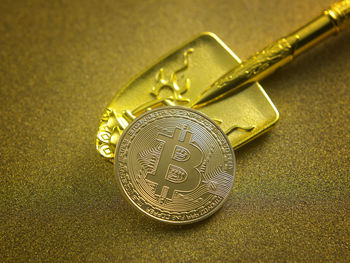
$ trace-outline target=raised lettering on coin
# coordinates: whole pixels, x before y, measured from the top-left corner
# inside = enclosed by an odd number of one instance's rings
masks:
[[[234,177],[235,165],[234,153],[224,132],[209,118],[195,110],[181,107],[163,107],[145,113],[133,121],[122,134],[116,150],[116,168],[118,183],[127,199],[143,213],[155,219],[169,223],[180,224],[195,222],[207,217],[219,209],[227,197],[232,187]]]

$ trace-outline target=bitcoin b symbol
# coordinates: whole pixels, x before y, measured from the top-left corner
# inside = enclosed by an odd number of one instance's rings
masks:
[[[168,136],[164,134],[159,133],[157,139],[162,145],[158,164],[154,174],[149,173],[146,175],[146,179],[157,184],[155,188],[155,195],[158,196],[160,201],[164,201],[165,199],[172,200],[175,191],[180,192],[188,192],[194,190],[199,184],[201,180],[201,175],[197,167],[201,164],[203,153],[198,147],[192,143],[192,139],[193,133],[188,130],[183,130],[183,137],[182,134],[182,130],[176,127],[172,136]]]

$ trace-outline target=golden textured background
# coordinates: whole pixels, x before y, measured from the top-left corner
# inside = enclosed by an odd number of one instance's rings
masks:
[[[244,58],[279,37],[292,31],[317,15],[330,4],[331,0],[261,1],[256,0],[140,1],[67,1],[24,1],[2,0],[0,4],[0,108],[1,112],[0,243],[0,261],[86,261],[90,262],[127,261],[161,262],[294,261],[350,261],[350,117],[350,30],[324,43],[261,83],[280,111],[281,117],[279,124],[267,134],[237,151],[237,174],[233,192],[221,210],[209,219],[197,224],[180,227],[164,225],[142,216],[123,199],[117,187],[112,165],[104,161],[95,150],[95,135],[102,112],[117,91],[135,75],[160,57],[202,31],[213,31],[239,56]]]

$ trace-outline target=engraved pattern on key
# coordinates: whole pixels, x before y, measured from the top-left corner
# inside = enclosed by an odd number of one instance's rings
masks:
[[[189,48],[184,53],[184,59],[183,66],[171,73],[169,80],[165,79],[164,68],[161,68],[155,77],[156,82],[149,94],[153,97],[153,99],[141,105],[139,105],[133,110],[125,110],[121,113],[117,113],[111,109],[106,109],[101,119],[99,129],[96,140],[96,150],[103,156],[113,162],[115,147],[120,135],[130,122],[137,116],[148,110],[161,106],[175,106],[176,102],[181,103],[186,103],[191,100],[182,96],[189,91],[191,84],[190,78],[186,78],[183,87],[180,87],[178,83],[178,75],[187,70],[190,66],[190,55],[194,52],[194,48]],[[165,89],[171,89],[172,95],[165,97],[161,97],[161,91]]]
[[[196,110],[177,106],[159,108],[145,113],[137,118],[126,128],[121,137],[116,150],[117,157],[115,165],[117,174],[118,183],[125,197],[137,207],[139,211],[155,219],[176,224],[190,223],[204,219],[219,209],[228,196],[233,184],[235,165],[234,153],[225,133],[219,128],[215,122]]]
[[[188,48],[183,54],[183,65],[173,71],[168,79],[165,76],[166,69],[162,66],[155,76],[155,84],[149,94],[154,98],[131,110],[125,110],[120,113],[107,108],[101,120],[98,133],[97,132],[96,147],[97,151],[104,157],[113,162],[115,147],[121,134],[133,119],[146,111],[162,106],[174,106],[178,104],[184,105],[191,103],[189,98],[184,97],[185,93],[189,91],[191,84],[191,80],[186,77],[186,72],[190,66],[190,56],[195,52],[194,48]],[[238,129],[247,132],[254,130],[236,125],[226,134],[230,134]],[[178,82],[179,74],[183,74],[184,79],[184,84],[180,87]],[[170,90],[171,94],[166,96],[162,93],[166,90]],[[222,124],[223,120],[213,118],[218,124]]]
[[[185,84],[181,88],[177,82],[178,74],[188,69],[189,67],[189,57],[194,51],[193,47],[184,52],[184,65],[180,68],[171,73],[169,80],[166,80],[164,74],[165,76],[164,68],[160,69],[155,78],[156,79],[156,83],[152,90],[151,94],[158,100],[165,99],[160,96],[161,91],[164,89],[170,89],[173,95],[166,98],[167,99],[178,102],[189,102],[190,100],[181,96],[188,91],[189,91],[191,83],[190,79],[186,77]]]

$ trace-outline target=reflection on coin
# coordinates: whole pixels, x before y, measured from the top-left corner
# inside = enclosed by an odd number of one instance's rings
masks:
[[[235,169],[235,158],[233,150],[225,134],[213,121],[203,114],[195,110],[177,106],[175,107],[164,107],[148,111],[134,120],[122,134],[116,149],[116,158],[115,165],[118,183],[127,200],[131,202],[138,210],[154,219],[173,224],[184,224],[199,221],[209,216],[219,209],[228,196],[233,184]]]

